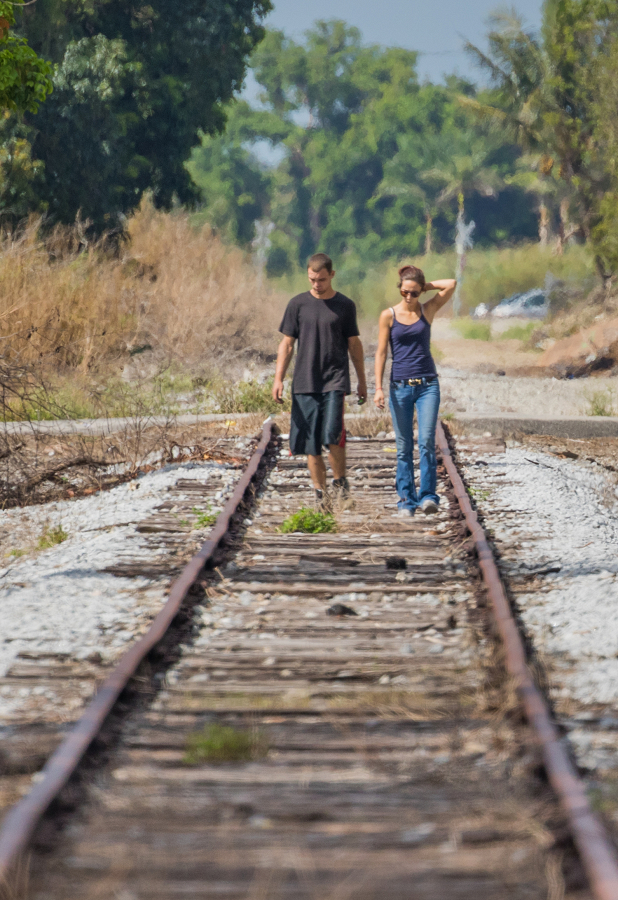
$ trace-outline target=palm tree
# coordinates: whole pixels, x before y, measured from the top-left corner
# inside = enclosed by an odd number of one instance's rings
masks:
[[[477,113],[482,118],[507,129],[522,148],[532,151],[544,147],[544,114],[552,106],[547,87],[550,73],[548,60],[534,33],[525,30],[522,19],[514,13],[502,11],[493,14],[490,18],[492,29],[488,34],[489,54],[485,53],[470,42],[466,42],[465,48],[480,67],[489,73],[491,80],[497,91],[496,104],[486,104],[472,98],[461,97],[460,102]]]
[[[418,200],[422,203],[425,220],[425,237],[424,254],[429,255],[433,249],[433,222],[440,209],[440,205],[437,201],[437,192],[428,186],[423,187],[418,181],[405,183],[389,182],[383,181],[379,186],[374,199],[387,196],[394,197],[408,196]],[[417,176],[420,180],[422,176]]]
[[[545,156],[530,153],[523,156],[517,161],[517,172],[506,179],[506,183],[520,188],[537,198],[539,222],[538,226],[539,244],[543,249],[548,246],[550,235],[550,212],[547,201],[555,199],[559,190],[557,182],[551,176],[551,170],[553,166],[553,160]]]
[[[495,168],[487,165],[488,151],[484,149],[474,149],[469,154],[453,156],[442,165],[433,167],[422,173],[422,178],[425,183],[440,188],[435,200],[438,206],[446,205],[462,196],[463,200],[458,204],[463,214],[465,199],[476,194],[487,197],[496,197],[504,184],[503,178]]]

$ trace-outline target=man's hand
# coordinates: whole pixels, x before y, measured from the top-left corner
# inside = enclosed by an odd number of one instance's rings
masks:
[[[365,402],[367,398],[367,385],[365,381],[359,381],[357,387],[357,394],[359,401]]]
[[[272,390],[272,398],[279,404],[283,404],[283,399],[284,387],[283,382],[294,352],[294,345],[295,339],[289,336],[284,335],[279,345],[278,350],[276,368]]]
[[[272,395],[274,400],[279,404],[283,404],[283,399],[284,387],[282,379],[275,378],[272,389]]]
[[[374,403],[378,409],[383,410],[385,407],[385,398],[383,389],[381,388],[377,388],[374,397]]]

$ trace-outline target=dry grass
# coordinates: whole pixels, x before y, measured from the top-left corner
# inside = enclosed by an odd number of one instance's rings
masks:
[[[23,434],[11,434],[0,429],[0,509],[9,507],[67,499],[110,488],[167,464],[197,460],[212,460],[244,466],[244,454],[239,455],[228,439],[239,433],[259,434],[259,428],[246,432],[231,427],[234,423],[221,423],[221,428],[204,429],[200,425],[180,427],[172,418],[156,423],[149,419],[136,417],[126,423],[122,429],[97,435],[77,434],[47,434],[34,431]],[[247,422],[248,427],[253,424],[253,415]]]
[[[195,230],[185,213],[158,213],[147,200],[128,223],[126,242],[114,248],[104,241],[89,246],[77,229],[57,229],[43,240],[38,219],[30,221],[18,234],[4,234],[0,239],[0,339],[4,360],[29,364],[45,362],[56,370],[64,366],[86,372],[108,367],[111,362],[122,363],[150,348],[166,363],[212,369],[213,358],[241,353],[249,349],[265,354],[272,353],[276,343],[275,334],[284,300],[262,283],[261,276],[242,251],[225,246],[206,226]]]
[[[355,418],[347,417],[345,425],[348,436],[368,437],[374,437],[383,432],[390,433],[393,429],[391,417],[389,413],[377,414],[371,411],[366,414],[357,415]]]

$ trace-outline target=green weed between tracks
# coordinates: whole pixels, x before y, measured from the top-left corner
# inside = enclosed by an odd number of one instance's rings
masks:
[[[205,529],[214,526],[218,516],[218,514],[211,511],[204,511],[194,506],[191,511],[196,516],[196,520],[193,526],[198,529]]]
[[[299,532],[311,534],[328,533],[333,533],[337,531],[337,522],[332,514],[323,512],[309,508],[301,508],[298,512],[293,514],[286,519],[278,529],[280,533],[288,533]]]
[[[207,725],[201,732],[188,736],[183,762],[187,765],[197,765],[208,762],[212,763],[241,762],[264,758],[268,751],[268,744],[265,735],[258,730],[244,731],[214,723]]]
[[[47,526],[38,540],[36,549],[43,550],[49,549],[67,540],[69,536],[60,524],[59,526],[51,527]]]

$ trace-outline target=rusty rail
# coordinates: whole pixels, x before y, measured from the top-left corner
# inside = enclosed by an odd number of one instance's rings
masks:
[[[592,812],[584,788],[550,715],[546,702],[537,687],[526,661],[525,651],[491,551],[451,454],[443,428],[438,423],[437,438],[444,463],[476,547],[480,565],[492,604],[494,615],[505,647],[507,671],[516,681],[527,717],[540,742],[549,779],[566,813],[571,831],[597,900],[618,900],[618,865],[612,844],[602,824]],[[50,758],[41,773],[40,779],[27,796],[17,803],[7,815],[0,830],[0,883],[7,879],[13,865],[27,848],[38,823],[69,780],[105,721],[119,696],[144,658],[162,638],[180,609],[187,594],[228,530],[230,523],[255,475],[272,436],[272,422],[264,424],[261,440],[227,504],[219,516],[209,538],[187,565],[172,586],[166,603],[146,634],[125,654],[89,704],[66,738]]]
[[[515,679],[527,718],[534,731],[541,746],[546,770],[551,784],[566,814],[571,832],[589,879],[596,900],[618,900],[618,861],[611,841],[602,823],[594,814],[589,804],[584,785],[575,768],[553,721],[545,699],[536,685],[527,663],[524,646],[514,618],[491,550],[452,456],[443,427],[438,423],[436,435],[439,448],[447,471],[476,547],[479,563],[492,605],[495,618],[505,648],[507,672]]]
[[[12,866],[26,849],[40,820],[67,783],[100,730],[122,691],[147,655],[163,637],[181,608],[186,596],[227,531],[231,520],[256,474],[272,436],[272,421],[268,420],[264,425],[261,439],[232,495],[219,515],[208,539],[185,567],[179,577],[172,585],[166,603],[154,620],[148,632],[125,653],[66,737],[49,759],[40,774],[40,779],[29,793],[11,809],[5,818],[0,831],[0,885],[8,878]]]

